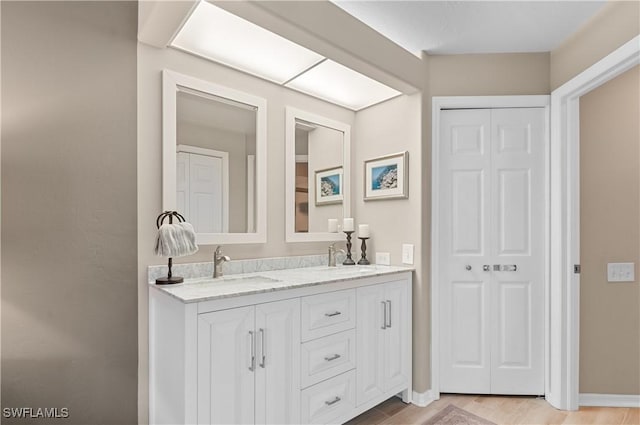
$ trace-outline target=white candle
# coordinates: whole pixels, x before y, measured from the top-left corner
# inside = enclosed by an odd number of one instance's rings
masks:
[[[338,231],[338,220],[336,219],[330,219],[332,218],[328,219],[328,232],[331,233],[337,233]]]
[[[343,223],[343,231],[346,232],[353,232],[354,230],[354,219],[352,218],[344,218]]]
[[[360,238],[369,238],[370,236],[370,229],[368,224],[361,224],[359,225],[358,236]]]

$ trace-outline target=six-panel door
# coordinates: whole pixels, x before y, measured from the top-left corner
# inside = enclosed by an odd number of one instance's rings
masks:
[[[439,246],[440,330],[440,392],[510,394],[542,394],[544,390],[544,261],[543,257],[544,211],[544,110],[540,108],[520,108],[516,109],[451,110],[442,112],[440,150]]]

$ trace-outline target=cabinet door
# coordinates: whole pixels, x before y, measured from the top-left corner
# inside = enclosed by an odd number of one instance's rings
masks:
[[[356,401],[358,406],[384,393],[384,370],[383,366],[384,332],[384,311],[385,307],[384,300],[384,285],[373,285],[357,289],[357,360]]]
[[[257,347],[256,370],[256,424],[296,424],[300,422],[300,299],[292,299],[256,305],[256,343]]]
[[[255,419],[254,410],[254,371],[255,365],[252,361],[252,356],[255,352],[254,307],[250,306],[198,315],[198,424],[253,424]]]
[[[407,313],[409,311],[408,298],[408,286],[405,280],[396,282],[391,282],[384,285],[384,300],[387,305],[387,323],[386,328],[383,332],[384,336],[384,390],[387,391],[404,383],[408,382],[408,374],[409,370],[408,365],[409,358],[408,353],[408,332]]]

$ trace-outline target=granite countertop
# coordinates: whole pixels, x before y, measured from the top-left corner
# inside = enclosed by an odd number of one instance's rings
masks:
[[[370,277],[405,272],[415,270],[410,267],[376,265],[360,266],[356,265],[331,267],[323,266],[286,269],[240,274],[234,274],[215,279],[210,277],[202,278],[185,279],[185,283],[170,285],[160,285],[150,284],[151,287],[164,292],[185,303],[205,301],[282,290],[298,288],[348,280],[355,278]]]

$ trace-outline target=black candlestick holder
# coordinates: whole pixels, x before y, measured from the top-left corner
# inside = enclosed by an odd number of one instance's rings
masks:
[[[352,246],[351,239],[351,234],[355,232],[351,231],[343,231],[346,235],[347,240],[346,245],[347,250],[346,253],[346,258],[344,262],[343,261],[343,265],[354,265],[356,264],[354,260],[352,258],[351,250]]]
[[[361,259],[356,263],[359,265],[369,265],[370,261],[366,258],[366,240],[370,238],[364,238],[360,237],[358,238],[362,241],[361,246]]]

